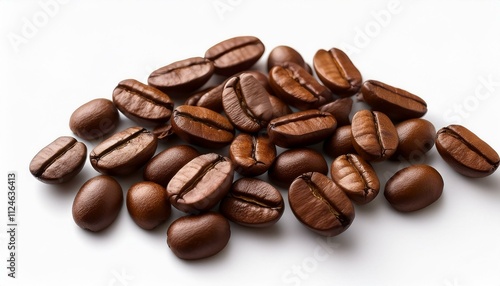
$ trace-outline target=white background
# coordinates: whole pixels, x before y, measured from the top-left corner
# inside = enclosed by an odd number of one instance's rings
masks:
[[[438,202],[423,210],[404,215],[391,209],[381,193],[371,204],[356,208],[356,217],[350,229],[331,240],[314,234],[298,223],[288,206],[282,218],[274,227],[262,231],[232,225],[232,236],[227,247],[215,257],[193,262],[181,261],[166,246],[166,228],[181,213],[175,210],[167,223],[152,231],[144,231],[134,224],[124,206],[114,224],[103,232],[95,234],[81,230],[72,220],[71,207],[74,196],[84,181],[98,174],[87,161],[85,168],[72,182],[57,186],[43,184],[32,177],[28,170],[29,161],[43,147],[59,136],[72,134],[68,126],[69,116],[79,105],[98,97],[111,98],[112,89],[123,79],[134,78],[144,82],[152,71],[171,62],[194,56],[203,56],[206,49],[218,42],[233,36],[252,35],[260,37],[267,50],[255,68],[264,70],[269,50],[278,45],[288,45],[297,49],[310,64],[317,49],[339,47],[347,51],[365,79],[376,79],[415,93],[427,101],[430,110],[424,117],[434,123],[437,129],[453,123],[462,123],[499,151],[498,110],[500,103],[500,1],[432,1],[396,2],[389,0],[373,1],[270,1],[228,0],[185,1],[83,1],[75,2],[42,0],[38,1],[0,1],[0,53],[1,127],[0,216],[2,223],[0,237],[0,285],[320,285],[435,285],[439,286],[500,285],[500,174],[496,173],[487,178],[472,180],[456,174],[442,161],[434,147],[425,160],[441,173],[445,181],[444,193]],[[7,221],[6,198],[8,171],[18,172],[18,250],[17,279],[8,278],[6,266],[8,237],[5,229]],[[383,183],[403,165],[397,163],[374,164]],[[121,181],[124,191],[141,178],[139,174]],[[122,116],[120,130],[133,124]],[[87,142],[89,152],[97,143]],[[160,145],[159,151],[170,145]]]

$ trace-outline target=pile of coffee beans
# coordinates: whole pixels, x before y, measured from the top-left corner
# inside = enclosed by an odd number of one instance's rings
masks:
[[[426,154],[435,144],[440,155],[451,168],[464,176],[478,178],[490,175],[498,168],[500,158],[495,150],[464,126],[452,125],[436,130],[432,123],[422,118],[427,112],[427,105],[424,99],[403,89],[375,80],[363,80],[360,72],[344,52],[336,48],[328,50],[319,49],[313,57],[312,68],[297,51],[288,46],[277,46],[268,54],[266,71],[250,70],[264,54],[265,46],[256,36],[239,36],[222,41],[209,48],[203,57],[194,57],[171,63],[152,72],[146,83],[133,79],[126,79],[118,83],[110,99],[100,98],[89,101],[74,111],[69,120],[69,128],[80,139],[100,142],[88,154],[91,166],[100,173],[83,184],[75,197],[72,210],[75,223],[82,228],[94,232],[103,230],[115,221],[125,201],[130,218],[140,227],[149,231],[166,222],[171,214],[171,206],[187,214],[171,222],[167,232],[167,244],[175,255],[183,259],[199,259],[216,254],[226,246],[230,238],[230,221],[248,227],[270,227],[279,221],[286,207],[290,208],[296,218],[310,230],[325,236],[339,235],[351,225],[355,217],[355,205],[366,205],[379,195],[381,183],[371,163],[389,160],[408,160],[416,154]],[[429,165],[417,164],[401,169],[388,180],[383,191],[386,200],[396,211],[411,212],[425,208],[440,198],[444,187],[444,180],[438,171]],[[69,181],[81,171],[87,159],[87,146],[72,136],[61,136],[39,151],[29,165],[32,175],[44,183],[55,184]],[[143,181],[134,183],[124,196],[119,179],[142,171]],[[119,112],[137,125],[115,132],[120,119]],[[362,109],[352,114],[355,94],[357,102],[363,101],[371,109]],[[278,188],[289,190],[287,206]],[[186,144],[168,145],[174,135]],[[205,88],[210,79],[219,78],[219,84]],[[323,153],[310,146],[315,144],[323,144]],[[176,105],[172,99],[185,100],[183,105]],[[329,167],[324,156],[329,156],[333,162]],[[268,181],[256,177],[267,173]]]

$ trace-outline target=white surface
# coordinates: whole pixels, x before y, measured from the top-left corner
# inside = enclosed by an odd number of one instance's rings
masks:
[[[356,218],[348,231],[334,238],[327,239],[310,232],[297,221],[288,206],[283,217],[274,227],[264,230],[254,230],[232,225],[232,236],[227,248],[213,258],[192,262],[178,260],[165,244],[167,223],[149,233],[133,224],[124,205],[116,222],[103,233],[93,234],[76,227],[71,216],[72,201],[82,182],[97,174],[87,162],[83,172],[72,182],[58,186],[46,185],[33,178],[28,170],[29,162],[39,149],[61,135],[72,135],[68,125],[69,115],[81,104],[98,97],[110,98],[115,84],[128,77],[145,82],[150,71],[174,61],[193,56],[202,56],[207,48],[220,41],[233,36],[252,35],[259,37],[267,48],[256,68],[264,69],[269,50],[280,44],[293,46],[310,64],[316,49],[338,47],[348,51],[365,79],[375,79],[403,88],[424,98],[430,109],[425,118],[434,123],[437,129],[452,123],[462,123],[499,151],[500,145],[498,126],[498,108],[500,104],[500,1],[418,1],[413,2],[373,1],[262,1],[236,0],[178,1],[83,1],[76,2],[41,0],[37,1],[0,1],[0,57],[1,121],[2,127],[1,158],[0,235],[0,285],[274,285],[434,285],[439,286],[500,285],[500,189],[500,173],[478,180],[470,180],[453,172],[432,148],[425,161],[439,170],[445,181],[444,194],[437,203],[417,213],[401,214],[392,210],[381,193],[371,204],[356,208]],[[6,191],[7,171],[18,173],[18,279],[7,278]],[[375,165],[383,184],[401,165],[381,163]],[[122,185],[125,190],[141,176],[126,179]],[[133,125],[123,117],[121,128]],[[175,210],[168,223],[182,214]],[[89,151],[96,145],[89,142]],[[489,79],[492,85],[483,85]]]

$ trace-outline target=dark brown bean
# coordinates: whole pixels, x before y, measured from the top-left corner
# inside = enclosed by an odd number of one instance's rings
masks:
[[[259,71],[255,70],[247,70],[242,73],[250,74],[265,88],[268,93],[272,94],[273,92],[273,91],[269,83],[269,80],[267,74],[265,74]]]
[[[175,134],[171,125],[172,124],[166,123],[168,124],[158,126],[153,129],[152,132],[154,136],[159,140],[157,141],[166,142],[173,137],[174,137]]]
[[[89,140],[102,139],[107,134],[115,130],[119,121],[119,113],[112,101],[104,98],[97,98],[84,104],[75,110],[72,114],[69,121],[69,126],[72,132],[82,139]]]
[[[276,157],[277,152],[274,144],[270,140],[267,134],[252,134],[240,133],[235,138],[231,144],[229,150],[230,157],[235,166],[235,171],[244,176],[257,176],[266,172],[270,167]]]
[[[222,93],[222,100],[224,111],[226,115],[233,125],[241,131],[249,133],[257,132],[267,126],[268,122],[272,119],[272,107],[269,98],[270,95],[254,76],[250,74],[242,73],[227,80]]]
[[[143,176],[144,180],[154,182],[164,187],[166,187],[171,179],[183,166],[196,157],[201,154],[194,148],[188,145],[176,145],[178,146],[173,146],[162,151],[153,157],[146,165],[143,172]]]
[[[355,217],[354,208],[351,202],[344,192],[330,179],[326,176],[317,172],[310,172],[301,175],[294,180],[290,186],[288,193],[288,200],[292,211],[297,219],[308,228],[317,233],[324,236],[335,236],[343,232],[348,229]]]
[[[123,202],[123,195],[121,186],[113,177],[105,175],[100,175],[90,179],[84,183],[78,192],[74,200],[72,207],[72,213],[75,223],[82,228],[94,232],[101,231],[113,223],[117,217],[121,209]]]
[[[268,125],[267,131],[271,140],[275,145],[286,148],[305,146],[317,143],[323,140],[332,134],[337,126],[335,118],[330,114],[316,110],[308,110],[294,113],[273,119]]]
[[[215,73],[222,75],[229,76],[248,69],[258,61],[265,51],[265,46],[257,37],[251,36],[238,36],[220,42],[211,47],[206,52],[204,57],[214,62],[215,69]]]
[[[427,165],[413,165],[400,170],[391,177],[387,182],[385,186],[384,195],[387,200],[391,205],[395,209],[402,212],[410,212],[419,210],[430,205],[439,199],[442,193],[444,186],[444,182],[439,172],[432,167]]]
[[[229,241],[231,234],[229,222],[225,217],[218,213],[212,212],[208,212],[197,215],[190,215],[178,218],[169,227],[167,231],[167,243],[172,252],[179,258],[187,260],[196,260],[212,256],[218,253],[224,249]]]
[[[376,111],[360,110],[353,116],[351,129],[353,137],[353,145],[357,153],[367,161],[380,161],[385,160],[394,154],[398,145],[398,135],[395,127],[389,118],[385,114]]]
[[[165,191],[165,187],[162,186],[153,182],[139,182],[132,185],[127,192],[126,201],[127,209],[131,217],[137,225],[144,229],[149,230],[153,229],[167,220],[171,213],[171,207]]]
[[[169,200],[174,207],[182,211],[190,213],[196,213],[209,210],[217,204],[226,195],[230,188],[233,180],[234,172],[234,168],[230,159],[214,153],[208,153],[197,157],[193,159],[181,168],[170,181],[166,188]]]
[[[223,83],[216,86],[210,87],[192,95],[186,100],[184,104],[187,105],[203,107],[207,108],[219,113],[223,111],[222,100],[222,90],[224,85]]]
[[[154,87],[146,85],[134,79],[128,79],[120,82],[114,90],[113,93],[113,101],[115,105],[125,116],[139,124],[145,126],[151,126],[163,124],[169,120],[171,116],[174,103],[169,96]]]
[[[372,166],[358,155],[354,154],[346,154],[338,157],[331,163],[330,173],[333,180],[347,195],[352,201],[359,205],[367,204],[373,200],[378,195],[380,187],[380,183],[377,175]]]
[[[291,109],[287,104],[277,97],[272,95],[271,94],[269,98],[272,108],[273,115],[272,117],[273,119],[279,117],[293,113]]]
[[[90,160],[94,169],[103,174],[112,175],[127,175],[137,170],[141,167],[153,156],[156,151],[157,145],[157,140],[155,136],[144,128],[138,127],[131,127],[113,135],[95,147],[90,154]]]
[[[175,133],[186,142],[208,148],[220,148],[229,145],[233,139],[235,131],[233,126],[227,118],[216,112],[206,108],[195,106],[181,105],[174,109],[173,116],[171,123]]]
[[[340,127],[336,129],[334,133],[324,141],[323,146],[323,150],[326,154],[332,158],[336,158],[338,156],[356,152],[353,146],[352,142],[352,138],[351,125],[346,125]]]
[[[360,90],[362,82],[362,77],[360,72],[345,53],[341,49],[333,48],[328,51],[321,49],[317,51],[313,58],[313,65],[317,75],[321,82],[326,86],[334,93],[342,97],[348,97],[354,95]]]
[[[196,90],[208,81],[214,72],[214,64],[210,60],[200,57],[193,57],[183,60],[177,61],[156,70],[151,73],[148,79],[148,84],[157,88],[165,92],[190,92]]]
[[[268,227],[275,224],[281,217],[284,211],[284,201],[279,191],[268,183],[259,179],[251,178],[241,178],[233,183],[230,191],[222,201],[219,208],[221,213],[230,220],[241,225],[252,227]]]
[[[403,121],[395,125],[398,134],[399,142],[396,152],[390,159],[405,160],[412,162],[416,162],[421,161],[423,157],[434,145],[436,134],[436,130],[433,124],[427,120],[420,118],[416,118]]]
[[[300,53],[291,47],[284,45],[280,45],[272,49],[268,56],[267,67],[268,71],[275,66],[281,65],[287,62],[292,62],[297,64],[303,67],[308,73],[312,74],[310,67],[304,60]]]
[[[493,148],[471,131],[465,127],[460,125],[451,125],[441,128],[437,133],[436,142],[436,148],[443,159],[457,172],[465,176],[475,178],[479,178],[488,176],[495,172],[499,165],[500,161],[499,155]]]
[[[333,100],[333,95],[326,87],[322,85],[310,74],[302,67],[292,62],[288,62],[278,66],[274,66],[269,73],[269,78],[270,84],[275,94],[288,104],[300,110],[304,110],[316,108]]]
[[[292,181],[301,174],[308,172],[318,172],[326,175],[328,172],[328,166],[326,161],[322,154],[313,149],[307,148],[296,148],[287,150],[278,155],[268,171],[269,179],[276,185],[281,187],[288,188]]]
[[[353,100],[349,97],[346,98],[341,98],[334,101],[321,106],[318,108],[320,111],[327,112],[333,115],[337,122],[338,127],[352,124],[349,117],[352,109],[353,104]]]
[[[408,119],[422,117],[427,111],[427,103],[421,98],[405,90],[388,85],[379,81],[369,80],[363,83],[361,90],[363,100],[372,107],[373,110],[380,111],[386,114],[391,120],[398,121],[402,121]]]
[[[33,176],[42,182],[50,184],[58,184],[69,181],[79,173],[85,164],[87,152],[87,148],[85,144],[76,140],[75,138],[68,136],[61,136],[40,150],[33,158],[30,163],[29,168],[30,171]]]

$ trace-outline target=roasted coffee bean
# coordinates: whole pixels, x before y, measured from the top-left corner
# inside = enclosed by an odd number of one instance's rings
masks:
[[[395,125],[398,135],[399,141],[396,153],[390,158],[397,160],[406,160],[412,162],[416,162],[421,161],[423,157],[434,145],[436,134],[436,129],[432,123],[422,118],[416,118],[403,121]]]
[[[392,121],[401,121],[409,119],[422,117],[427,111],[427,104],[423,99],[405,90],[388,85],[379,81],[369,80],[363,83],[361,90],[362,98],[367,104],[371,106],[373,110],[380,111],[386,114]]]
[[[131,127],[113,135],[95,147],[90,154],[90,160],[94,169],[103,174],[112,175],[127,175],[137,170],[141,167],[153,156],[156,151],[158,141],[155,136],[144,128],[138,127]]]
[[[42,182],[50,184],[57,184],[69,181],[81,171],[85,163],[87,153],[87,149],[85,144],[76,140],[75,138],[68,136],[63,136],[58,138],[46,146],[37,153],[30,162],[29,169],[32,175]]]
[[[345,98],[341,98],[334,101],[321,106],[318,108],[320,111],[327,112],[333,115],[337,122],[338,127],[351,124],[349,117],[352,109],[353,104],[353,100],[349,97]]]
[[[267,67],[268,71],[275,66],[281,65],[287,62],[292,62],[297,64],[303,67],[308,73],[312,74],[310,66],[306,63],[300,53],[291,47],[284,45],[274,47],[269,54],[267,61]]]
[[[279,191],[267,182],[254,178],[242,178],[234,182],[229,192],[220,204],[220,212],[228,219],[238,224],[251,227],[268,227],[276,223],[281,217],[284,211],[284,201]]]
[[[166,123],[168,124],[158,126],[153,129],[152,132],[153,134],[159,141],[166,142],[175,135],[175,134],[171,125],[171,124]]]
[[[222,100],[222,92],[224,84],[223,83],[216,86],[205,89],[192,95],[186,100],[184,104],[187,105],[203,107],[207,108],[219,113],[223,111]]]
[[[371,165],[358,155],[354,154],[348,154],[337,157],[331,164],[330,172],[332,179],[347,195],[352,201],[359,205],[367,204],[373,200],[378,195],[380,187],[380,183],[377,174]]]
[[[293,113],[291,109],[287,104],[277,97],[270,94],[269,99],[272,107],[273,119],[279,117]]]
[[[321,49],[317,51],[313,58],[313,65],[317,75],[321,82],[330,89],[333,93],[342,97],[348,97],[354,95],[360,90],[362,82],[362,78],[361,74],[346,54],[341,49],[333,48],[328,51]]]
[[[292,181],[301,174],[308,172],[318,172],[326,175],[328,172],[328,166],[326,161],[322,154],[313,149],[307,148],[296,148],[287,150],[278,155],[268,171],[269,179],[276,185],[281,187],[288,188]]]
[[[137,225],[144,229],[148,230],[153,229],[167,220],[171,213],[171,207],[165,191],[165,187],[153,182],[140,182],[132,185],[127,192],[126,201],[127,210],[131,217]]]
[[[480,178],[490,175],[495,172],[499,165],[500,161],[499,155],[493,148],[471,131],[465,127],[460,125],[451,125],[441,128],[437,133],[436,142],[436,148],[443,159],[457,172],[467,177]]]
[[[74,200],[72,207],[72,213],[75,223],[82,228],[94,232],[101,231],[113,223],[117,217],[121,209],[123,202],[123,196],[122,189],[117,180],[110,176],[104,175],[100,175],[90,179],[84,183],[78,192]]]
[[[269,83],[269,79],[268,79],[267,75],[259,71],[255,70],[249,70],[242,72],[244,73],[252,75],[266,90],[268,93],[272,94],[273,92],[273,91]]]
[[[115,105],[125,116],[141,125],[148,126],[158,125],[166,123],[171,118],[174,103],[169,96],[154,87],[146,85],[134,79],[128,79],[120,82],[114,90],[113,93],[113,101]]]
[[[182,211],[190,213],[197,213],[209,210],[213,207],[226,195],[230,188],[234,177],[234,168],[230,159],[214,153],[208,153],[197,157],[193,159],[181,168],[170,181],[166,188],[169,200],[174,207]]]
[[[209,212],[197,215],[190,215],[178,218],[169,227],[167,231],[167,243],[172,252],[179,258],[189,260],[193,260],[200,259],[212,256],[218,253],[226,247],[231,235],[229,222],[225,217],[220,214],[213,212]]]
[[[206,52],[204,57],[214,62],[215,69],[215,73],[222,75],[229,76],[248,69],[258,61],[265,51],[265,46],[257,37],[251,36],[239,36],[222,41],[211,47]]]
[[[252,134],[240,133],[235,138],[231,144],[229,150],[229,154],[232,162],[234,163],[235,171],[244,176],[257,176],[266,172],[270,167],[276,157],[277,152],[274,144],[270,140],[267,134]]]
[[[323,174],[316,172],[309,172],[301,175],[294,180],[290,186],[288,193],[288,200],[292,211],[296,218],[307,227],[318,234],[325,236],[335,236],[345,231],[351,224],[355,216],[353,204],[346,195],[333,181]]]
[[[305,146],[317,143],[323,140],[329,136],[334,132],[337,125],[335,118],[329,113],[316,110],[308,110],[294,113],[273,119],[268,125],[267,131],[271,140],[275,145],[286,148]]]
[[[151,73],[148,79],[148,84],[157,88],[165,92],[190,92],[196,90],[208,81],[214,73],[214,64],[210,60],[200,57],[193,57],[183,60],[174,62],[156,70]]]
[[[316,108],[333,100],[333,95],[326,87],[322,85],[310,74],[302,67],[292,62],[288,62],[272,68],[269,73],[269,78],[270,84],[275,94],[288,104],[300,110],[304,110]]]
[[[402,212],[410,212],[422,209],[430,205],[439,199],[442,193],[444,185],[443,179],[437,170],[430,166],[426,165],[413,165],[400,170],[391,177],[387,182],[385,186],[384,195],[387,200],[392,206],[395,209]]]
[[[269,94],[253,75],[243,73],[238,76],[232,77],[225,83],[222,93],[222,100],[224,111],[226,115],[233,125],[241,131],[251,133],[257,132],[267,125],[272,118],[272,107],[269,98]]]
[[[166,187],[172,178],[183,166],[196,157],[201,154],[194,148],[188,145],[176,145],[178,146],[173,146],[162,151],[149,160],[144,169],[143,174],[143,179],[147,181],[152,181],[164,187]]]
[[[99,98],[90,101],[84,104],[75,110],[70,117],[69,126],[72,132],[82,139],[89,140],[101,139],[106,135],[115,130],[119,121],[119,114],[117,109],[114,105],[112,101],[104,98]]]
[[[351,128],[353,139],[353,145],[357,153],[367,161],[382,161],[392,156],[396,151],[398,144],[398,135],[395,126],[387,116],[381,112],[365,110],[360,110],[353,116]]]
[[[189,143],[208,148],[220,148],[230,144],[234,137],[234,128],[230,121],[224,116],[207,108],[195,106],[181,105],[174,109],[173,116],[171,122],[174,132],[185,141]]]
[[[334,133],[324,141],[323,146],[323,150],[326,154],[332,158],[336,158],[338,156],[356,152],[353,146],[352,142],[352,138],[351,125],[346,125],[340,127],[336,129]]]

